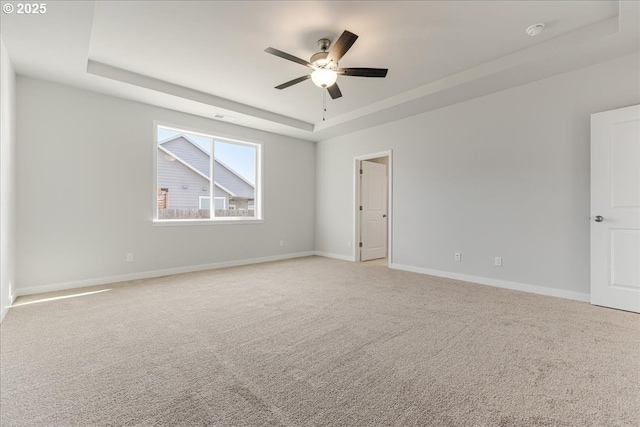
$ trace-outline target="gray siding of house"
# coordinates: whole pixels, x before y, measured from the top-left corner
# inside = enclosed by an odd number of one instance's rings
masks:
[[[252,186],[240,178],[223,165],[216,160],[214,167],[215,181],[233,193],[238,197],[249,198],[253,199],[255,194],[254,189]]]
[[[209,155],[194,145],[188,140],[183,137],[178,137],[160,145],[167,150],[207,176],[210,176],[209,161]],[[255,199],[255,194],[254,187],[249,184],[216,159],[214,169],[214,181],[223,187],[227,189],[237,197],[247,199]],[[160,153],[158,158],[164,158],[164,154]],[[217,196],[220,197],[222,190],[219,190]],[[168,163],[180,164],[178,161]],[[185,165],[180,165],[183,169]],[[178,190],[182,190],[181,185]],[[189,192],[185,189],[185,193]],[[193,173],[193,171],[188,172]]]
[[[209,181],[203,177],[197,174],[178,161],[170,161],[165,158],[163,152],[158,149],[158,188],[169,188],[169,208],[198,208],[198,204],[199,196],[209,196]],[[186,190],[183,186],[187,186]]]
[[[162,144],[161,146],[173,153],[205,175],[210,177],[210,166],[209,162],[210,156],[194,145],[183,137],[179,137],[175,139]]]
[[[199,208],[199,196],[209,196],[209,181],[178,161],[169,161],[164,156],[164,152],[158,149],[158,188],[169,188],[169,208],[176,209],[184,208],[195,209]],[[215,197],[226,197],[228,206],[229,194],[216,186],[215,193]],[[186,190],[183,186],[187,186]]]

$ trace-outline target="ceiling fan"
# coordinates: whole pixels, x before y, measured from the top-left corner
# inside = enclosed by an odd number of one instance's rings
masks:
[[[322,88],[326,88],[332,99],[340,98],[342,94],[336,82],[338,75],[364,77],[373,77],[384,78],[389,69],[371,68],[339,68],[338,63],[340,60],[356,41],[358,36],[350,32],[345,30],[331,48],[331,41],[325,38],[318,40],[318,47],[322,50],[312,55],[309,61],[296,57],[287,53],[271,47],[266,48],[265,52],[272,54],[279,57],[308,67],[313,70],[310,74],[292,80],[275,87],[281,90],[311,78],[314,84]]]

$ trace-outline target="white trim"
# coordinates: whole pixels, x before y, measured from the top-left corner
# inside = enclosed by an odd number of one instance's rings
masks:
[[[1,309],[0,312],[0,323],[2,322],[9,311],[15,300],[16,296],[11,294],[9,296],[8,304]]]
[[[155,125],[169,130],[182,133],[185,132],[200,136],[212,138],[213,140],[218,139],[233,143],[250,144],[257,144],[262,145],[264,141],[242,136],[240,140],[237,136],[225,135],[216,131],[204,130],[200,128],[194,128],[187,126],[170,124],[156,120],[154,123]]]
[[[157,198],[158,186],[158,138],[158,130],[159,124],[154,120],[152,124],[153,140],[150,145],[153,151],[152,154],[152,172],[153,174],[151,178],[152,191],[150,192],[151,198],[153,199],[152,216],[152,220],[154,224],[158,219],[158,202]]]
[[[264,176],[263,153],[264,145],[261,143],[259,143],[255,158],[256,181],[255,185],[254,202],[254,215],[259,218],[264,219],[265,217],[263,196],[264,192],[263,190],[264,186]]]
[[[212,207],[211,204],[211,197],[209,196],[198,196],[199,198],[199,209],[206,209],[202,207],[202,203],[203,199],[208,199],[210,206],[210,211]],[[226,209],[227,202],[227,198],[223,196],[214,196],[214,203],[213,208],[215,211],[215,200],[219,199],[223,200],[223,209]]]
[[[490,286],[543,295],[562,298],[584,302],[589,302],[591,296],[587,293],[584,293],[540,286],[507,281],[482,277],[442,271],[393,263],[389,267],[394,269],[435,276],[463,281],[477,284]]]
[[[364,160],[369,160],[384,157],[388,157],[388,166],[387,170],[388,176],[388,204],[387,208],[388,212],[388,254],[387,252],[388,266],[390,267],[393,261],[392,251],[393,245],[393,178],[393,150],[387,150],[379,152],[354,157],[354,171],[353,194],[354,201],[353,206],[353,233],[354,237],[353,242],[353,258],[356,262],[360,261],[358,256],[360,237],[359,210],[360,181],[359,176],[360,162]]]
[[[248,259],[243,260],[225,261],[216,263],[181,267],[112,276],[51,284],[23,288],[17,290],[17,295],[20,296],[59,291],[102,285],[108,285],[135,280],[145,279],[165,276],[200,271],[218,269],[222,268],[254,264],[311,256],[316,254],[312,251],[302,252]]]
[[[315,251],[315,255],[323,257],[341,260],[353,262],[357,261],[356,260],[354,256],[343,255],[339,254],[330,253],[319,251]]]
[[[254,217],[248,216],[246,217],[215,217],[211,219],[173,219],[153,220],[152,225],[153,227],[160,226],[160,227],[167,226],[198,226],[242,224],[261,224],[266,221],[263,219],[257,219]]]
[[[361,160],[370,160],[372,159],[384,157],[391,156],[393,150],[384,150],[386,151],[381,151],[379,152],[362,155],[354,157],[354,159]]]
[[[165,220],[159,220],[157,213],[157,185],[158,163],[157,148],[159,148],[181,161],[185,165],[213,183],[232,197],[238,196],[215,181],[214,177],[208,178],[179,157],[174,154],[157,143],[157,134],[158,128],[163,128],[169,130],[178,132],[193,144],[191,140],[183,134],[185,132],[212,138],[211,152],[209,155],[211,167],[211,171],[213,171],[215,161],[219,163],[239,178],[254,188],[255,216],[260,221],[264,220],[263,201],[263,149],[264,145],[263,141],[247,138],[240,139],[220,134],[195,129],[183,126],[176,126],[155,120],[153,122],[154,151],[153,160],[153,188],[152,192],[153,196],[153,221],[156,223]],[[256,181],[255,185],[250,183],[238,173],[215,157],[215,150],[214,143],[216,140],[240,145],[251,146],[256,149],[255,161]]]

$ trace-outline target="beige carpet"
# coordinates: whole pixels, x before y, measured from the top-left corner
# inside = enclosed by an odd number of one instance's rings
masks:
[[[379,263],[353,263],[314,257],[294,260],[130,282],[125,284],[19,298],[1,326],[1,426],[515,426],[638,426],[640,410],[640,316],[575,302],[387,269]],[[108,291],[46,301],[39,300],[100,290]]]

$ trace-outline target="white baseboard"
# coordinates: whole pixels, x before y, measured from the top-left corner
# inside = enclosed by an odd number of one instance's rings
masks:
[[[1,308],[0,313],[0,324],[4,319],[15,299],[15,296],[11,293],[10,292],[8,304]]]
[[[227,261],[216,263],[190,266],[128,274],[119,275],[75,281],[58,283],[22,288],[17,290],[17,296],[29,295],[73,289],[92,286],[112,284],[134,280],[144,279],[171,275],[192,272],[261,263],[316,255],[314,251],[309,251],[250,259]]]
[[[500,280],[462,274],[448,272],[400,264],[392,263],[389,268],[400,270],[441,277],[479,284],[520,291],[562,298],[584,302],[590,302],[590,295],[586,293],[557,289],[540,286]]]
[[[0,322],[4,319],[11,305],[17,296],[29,295],[50,292],[93,286],[111,284],[128,281],[158,277],[184,273],[208,270],[283,260],[315,255],[335,259],[354,262],[354,257],[318,251],[307,251],[273,256],[240,260],[227,261],[216,263],[182,267],[112,276],[51,284],[18,289],[10,297],[8,306],[2,308],[0,315]],[[590,294],[500,280],[448,272],[394,263],[390,263],[389,268],[464,281],[479,284],[568,299],[585,302],[590,302]]]
[[[331,258],[341,260],[354,262],[355,260],[353,256],[349,256],[337,254],[330,253],[319,251],[315,251],[315,255],[323,257]]]

